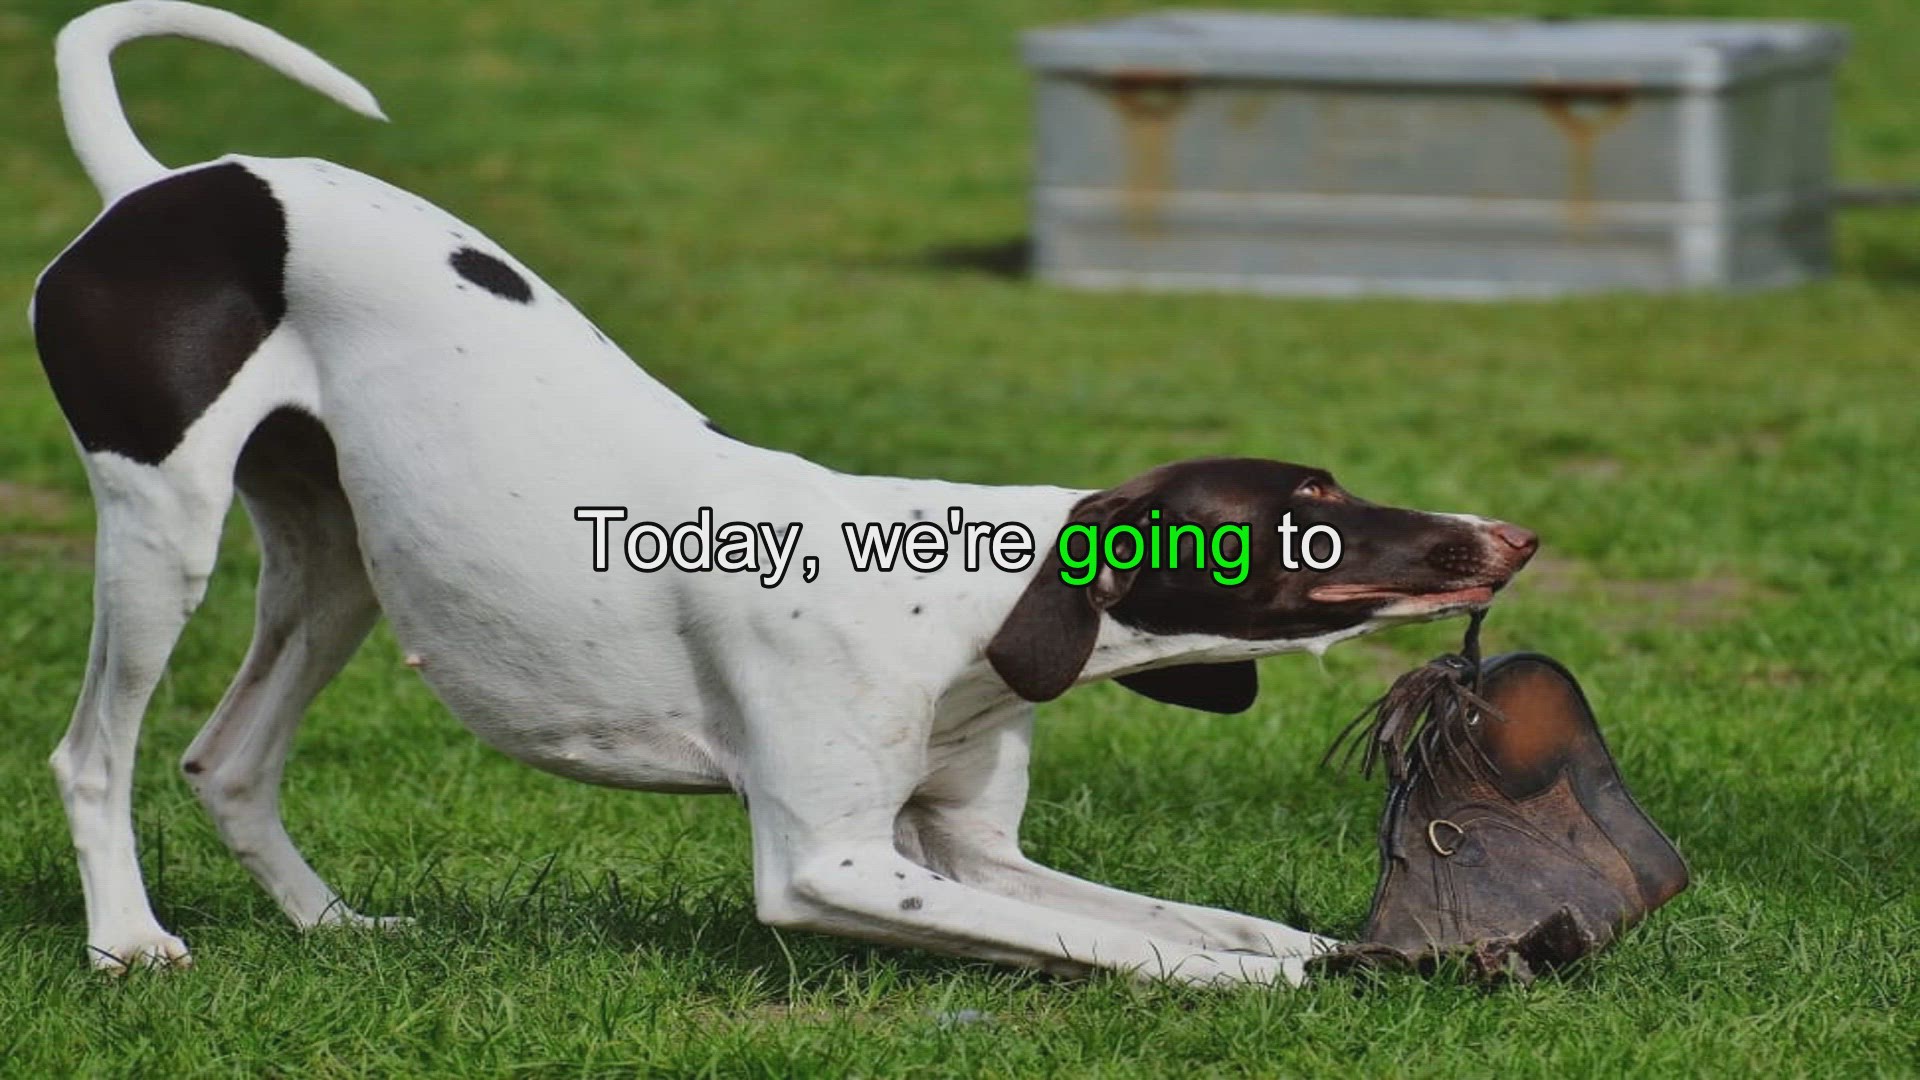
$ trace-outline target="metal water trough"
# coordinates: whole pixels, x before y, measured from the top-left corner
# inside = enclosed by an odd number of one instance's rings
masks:
[[[1450,21],[1176,12],[1028,32],[1023,54],[1038,83],[1033,265],[1041,279],[1082,287],[1246,290],[1290,294],[1397,294],[1481,298],[1593,291],[1769,287],[1820,277],[1831,269],[1831,120],[1834,72],[1848,45],[1844,30],[1798,22]]]

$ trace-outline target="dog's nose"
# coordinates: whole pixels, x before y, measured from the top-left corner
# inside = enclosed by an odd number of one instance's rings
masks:
[[[1516,564],[1523,562],[1537,551],[1539,544],[1539,537],[1533,531],[1507,523],[1498,523],[1492,527],[1491,532],[1503,549],[1502,554]]]

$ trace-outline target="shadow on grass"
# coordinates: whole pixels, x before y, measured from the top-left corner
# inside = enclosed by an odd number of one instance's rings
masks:
[[[773,1002],[841,984],[849,973],[880,972],[895,986],[935,986],[994,967],[914,950],[879,948],[825,935],[773,931],[756,920],[750,886],[739,876],[686,875],[667,865],[633,877],[558,869],[552,861],[524,863],[506,875],[453,881],[431,860],[417,867],[393,868],[349,884],[346,899],[361,912],[414,916],[417,926],[391,938],[310,938],[321,954],[387,956],[407,966],[479,962],[495,953],[537,958],[571,953],[646,954],[697,973],[697,982],[718,992],[741,977],[756,979]],[[1672,912],[1654,915],[1652,931],[1684,912],[1689,919],[1745,918],[1741,906],[1759,898],[1775,913],[1843,909],[1876,920],[1902,910],[1904,898],[1920,893],[1920,867],[1910,854],[1920,847],[1920,816],[1881,785],[1735,778],[1719,771],[1670,778],[1641,794],[1657,794],[1655,818],[1682,847],[1699,887]],[[192,943],[265,933],[298,948],[299,935],[252,884],[231,875],[168,866],[162,857],[148,875],[161,920]],[[50,848],[0,868],[0,925],[78,951],[86,917],[70,855]],[[1256,882],[1259,899],[1228,886],[1215,900],[1339,936],[1356,935],[1364,922],[1362,863],[1370,880],[1372,859],[1353,859],[1352,900],[1333,917],[1310,909],[1293,888]],[[1676,784],[1697,794],[1686,803],[1672,797]],[[1674,949],[1699,949],[1681,937]],[[1319,822],[1329,814],[1302,814]]]
[[[1920,288],[1920,242],[1902,249],[1888,244],[1877,244],[1868,248],[1858,256],[1853,265],[1856,272],[1875,284],[1895,286],[1905,288]]]
[[[1031,238],[1024,235],[991,242],[935,246],[898,261],[895,265],[946,273],[979,275],[1007,281],[1027,281],[1033,276],[1033,248]],[[1902,287],[1920,287],[1920,242],[1900,243],[1876,237],[1862,244],[1861,250],[1839,271],[1854,273],[1878,284]]]
[[[1910,204],[1900,204],[1847,215],[1843,220],[1840,273],[1865,279],[1877,285],[1904,288],[1920,287],[1920,234],[1914,228],[1900,226],[1920,226],[1920,207]]]
[[[1032,273],[1032,246],[1030,238],[1021,236],[989,243],[937,246],[907,260],[907,265],[943,272],[978,274],[1011,281],[1027,280]]]
[[[502,956],[549,958],[571,953],[648,954],[698,975],[690,989],[719,991],[749,983],[767,987],[766,1000],[776,1004],[843,983],[848,975],[874,970],[899,987],[939,986],[966,972],[998,971],[1013,979],[1048,979],[1043,975],[915,950],[886,948],[826,935],[770,929],[757,919],[749,894],[738,882],[657,880],[638,890],[611,873],[597,877],[553,870],[550,861],[511,871],[503,881],[449,883],[431,867],[411,880],[377,882],[345,890],[347,904],[364,914],[410,916],[413,925],[391,933],[345,929],[299,932],[250,882],[229,888],[206,880],[148,880],[160,923],[186,940],[205,961],[209,941],[231,959],[234,939],[265,935],[275,953],[286,947],[308,957],[370,955],[368,949],[424,971],[450,962],[480,965]],[[49,857],[9,867],[0,877],[0,920],[58,947],[83,948],[87,918],[72,868]]]

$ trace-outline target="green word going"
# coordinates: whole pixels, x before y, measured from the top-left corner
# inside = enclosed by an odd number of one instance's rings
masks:
[[[1248,579],[1251,526],[1240,522],[1217,525],[1210,531],[1193,523],[1159,524],[1160,510],[1152,510],[1149,523],[1143,527],[1126,524],[1107,526],[1071,523],[1059,534],[1058,551],[1063,567],[1060,580],[1071,586],[1085,586],[1093,581],[1102,565],[1116,570],[1149,569],[1180,569],[1183,552],[1189,557],[1193,569],[1211,569],[1213,580],[1223,586],[1236,586]]]

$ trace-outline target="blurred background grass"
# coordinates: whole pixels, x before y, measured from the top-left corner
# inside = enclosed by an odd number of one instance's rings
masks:
[[[1911,555],[1920,518],[1920,212],[1848,213],[1835,281],[1781,293],[1464,305],[1070,293],[956,265],[954,251],[1000,249],[1025,232],[1029,90],[1013,46],[1022,27],[1140,9],[1121,3],[872,4],[856,0],[236,3],[372,86],[395,122],[368,124],[237,56],[191,42],[140,43],[117,64],[135,126],[164,161],[238,152],[327,157],[407,187],[481,226],[566,294],[647,368],[742,437],[852,470],[1099,487],[1171,457],[1246,453],[1316,463],[1378,501],[1494,514],[1539,529],[1547,548],[1488,623],[1490,647],[1549,650],[1582,675],[1635,791],[1693,860],[1697,886],[1624,944],[1565,980],[1497,996],[1402,980],[1358,996],[1343,984],[1282,996],[1063,985],[952,961],[768,931],[752,923],[743,819],[733,803],[592,790],[530,772],[477,746],[402,666],[383,630],[316,707],[288,775],[290,828],[318,867],[366,909],[419,914],[420,931],[397,939],[297,938],[222,849],[173,767],[245,650],[254,564],[244,525],[155,702],[142,751],[138,816],[157,905],[200,957],[193,975],[107,986],[84,974],[78,885],[45,758],[66,719],[84,658],[90,584],[86,487],[20,318],[0,324],[0,1070],[17,1073],[550,1071],[1093,1072],[1684,1073],[1909,1073],[1920,1067],[1920,724],[1920,596]],[[1264,699],[1247,717],[1188,715],[1100,686],[1043,709],[1029,849],[1064,869],[1135,889],[1253,910],[1342,935],[1359,929],[1371,884],[1377,787],[1315,768],[1323,742],[1397,671],[1451,644],[1451,624],[1264,663]],[[0,301],[22,312],[35,274],[99,209],[57,125],[51,35],[84,4],[13,0],[0,13]],[[1856,32],[1840,86],[1838,161],[1847,180],[1920,183],[1920,133],[1911,72],[1920,8],[1906,0],[1563,0],[1525,13],[1816,17]],[[1483,0],[1320,3],[1315,8],[1377,13],[1514,13]],[[994,1019],[961,1026],[934,1019],[965,1006]]]

